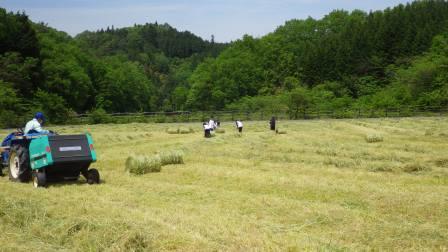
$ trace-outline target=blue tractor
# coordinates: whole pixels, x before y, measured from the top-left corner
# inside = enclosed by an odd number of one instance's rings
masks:
[[[89,134],[75,135],[64,135],[50,134],[46,135],[38,134],[29,134],[25,135],[20,130],[7,136],[2,143],[0,150],[1,155],[0,174],[2,173],[2,168],[8,168],[9,172],[9,180],[17,182],[27,182],[32,180],[34,187],[45,187],[48,182],[52,182],[68,180],[78,180],[81,174],[84,176],[89,184],[95,184],[100,182],[100,176],[97,169],[89,169],[91,163],[96,162],[96,153],[93,144],[92,138]]]

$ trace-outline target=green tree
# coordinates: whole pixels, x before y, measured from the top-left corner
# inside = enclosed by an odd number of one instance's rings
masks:
[[[300,118],[299,117],[299,112],[304,110],[309,106],[310,102],[308,91],[305,88],[299,87],[293,90],[289,93],[286,94],[287,104],[289,113],[291,118],[296,119]]]

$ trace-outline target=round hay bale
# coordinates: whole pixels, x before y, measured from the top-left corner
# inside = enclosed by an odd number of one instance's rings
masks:
[[[218,134],[224,134],[225,133],[225,129],[221,128],[218,128],[214,131]]]
[[[125,166],[125,170],[130,173],[138,175],[142,175],[148,173],[159,172],[161,171],[162,163],[160,157],[157,155],[152,157],[142,156],[129,156],[126,161]]]
[[[184,155],[182,151],[166,151],[158,154],[159,157],[162,165],[177,164],[182,164],[184,163],[183,159],[183,155]]]
[[[366,142],[369,143],[383,142],[383,137],[381,135],[377,134],[367,134],[365,137]]]
[[[190,128],[180,128],[179,130],[179,134],[188,134],[193,133]]]
[[[167,131],[166,132],[169,134],[179,134],[179,129],[177,128],[169,128],[165,130]]]

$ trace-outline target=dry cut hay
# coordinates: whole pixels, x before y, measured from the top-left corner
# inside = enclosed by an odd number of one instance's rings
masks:
[[[383,137],[381,135],[377,134],[367,134],[365,137],[366,142],[369,143],[383,142]]]
[[[127,158],[125,166],[125,170],[132,174],[141,175],[149,173],[157,172],[161,172],[162,163],[161,159],[158,155],[150,157],[148,156],[131,156]]]
[[[287,131],[285,130],[281,130],[277,129],[276,132],[276,134],[287,134]]]
[[[440,158],[436,160],[435,161],[436,166],[441,167],[443,167],[448,168],[448,159],[444,158]]]
[[[177,128],[167,128],[166,131],[168,134],[179,134],[179,129]]]
[[[193,128],[189,127],[191,128],[184,128],[182,127],[178,129],[179,134],[187,134],[194,133],[194,132]]]
[[[214,130],[217,134],[224,134],[225,133],[225,129],[221,128],[218,128]]]
[[[184,155],[182,151],[178,151],[177,150],[173,151],[167,151],[159,153],[158,155],[160,158],[162,165],[177,164],[182,164],[184,163],[183,159],[183,155]]]
[[[433,170],[429,166],[420,162],[415,162],[413,163],[407,164],[402,167],[402,169],[404,172],[411,173],[422,172],[429,171]]]
[[[194,133],[194,132],[193,128],[189,127],[191,128],[179,127],[181,128],[170,128],[166,129],[166,132],[169,134],[187,134]]]

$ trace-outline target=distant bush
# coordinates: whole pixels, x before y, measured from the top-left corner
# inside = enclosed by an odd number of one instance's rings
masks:
[[[370,143],[383,142],[383,137],[381,135],[377,134],[367,134],[365,138],[366,142]]]
[[[161,170],[162,164],[161,158],[157,155],[152,157],[144,156],[131,156],[127,158],[125,166],[125,170],[132,174],[141,175],[149,173],[158,172],[162,171]]]
[[[184,155],[182,151],[168,151],[166,152],[162,152],[157,155],[160,157],[160,158],[162,165],[177,164],[182,164],[184,163],[183,159],[183,155]]]
[[[49,123],[53,123],[58,124],[64,123],[68,121],[70,116],[70,110],[65,100],[60,96],[56,94],[50,93],[40,90],[38,90],[35,95],[33,99],[34,107],[39,110],[44,112],[47,118],[49,118]]]
[[[166,116],[162,115],[160,115],[156,117],[155,120],[156,123],[165,123],[167,120]]]
[[[111,116],[107,114],[107,112],[103,109],[101,108],[93,110],[88,116],[90,125],[91,124],[95,124],[110,123],[112,120]]]

